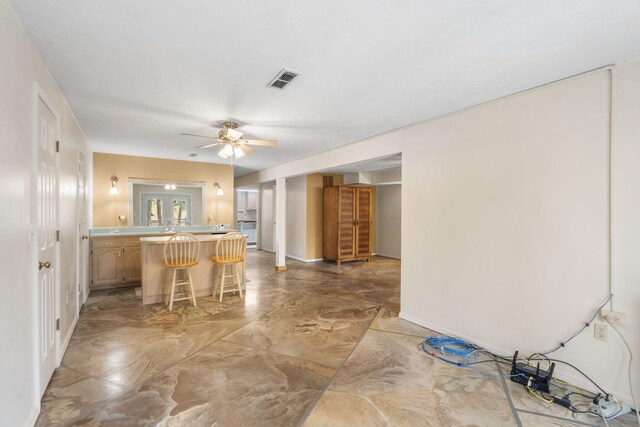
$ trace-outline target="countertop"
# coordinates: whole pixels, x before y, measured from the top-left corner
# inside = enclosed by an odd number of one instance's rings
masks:
[[[126,237],[162,236],[171,236],[177,233],[182,232],[190,233],[196,235],[224,234],[236,230],[231,228],[220,228],[217,226],[183,226],[179,227],[172,227],[167,231],[162,227],[131,227],[109,228],[103,228],[91,229],[90,238],[112,238],[121,236]]]
[[[172,236],[168,235],[163,236],[143,237],[139,238],[141,245],[148,244],[164,244]],[[201,234],[195,235],[196,239],[202,242],[214,241],[220,239],[224,233],[218,233],[214,234]]]

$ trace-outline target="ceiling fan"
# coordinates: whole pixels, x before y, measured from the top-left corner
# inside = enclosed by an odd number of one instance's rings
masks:
[[[278,146],[276,140],[254,140],[242,138],[243,133],[236,130],[238,124],[234,122],[223,122],[223,128],[218,133],[218,137],[200,135],[185,133],[181,135],[191,136],[209,139],[215,141],[195,148],[205,148],[214,147],[220,145],[221,148],[217,155],[224,159],[231,159],[233,165],[235,160],[249,154],[253,153],[255,149],[249,145],[272,147]]]

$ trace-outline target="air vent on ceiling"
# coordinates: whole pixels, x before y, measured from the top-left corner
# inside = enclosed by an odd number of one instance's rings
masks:
[[[299,74],[298,72],[289,69],[283,68],[268,85],[268,87],[273,87],[277,88],[282,89],[292,82]]]

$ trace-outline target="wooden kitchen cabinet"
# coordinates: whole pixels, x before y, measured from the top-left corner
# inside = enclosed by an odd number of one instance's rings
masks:
[[[108,238],[96,238],[91,240],[91,289],[102,289],[123,286],[141,282],[141,270],[142,256],[139,238],[135,237],[112,237]]]
[[[104,287],[122,283],[121,266],[122,262],[121,251],[120,247],[109,247],[105,248],[100,248],[92,249],[92,274],[91,287]]]
[[[324,188],[324,221],[323,244],[323,259],[333,261],[339,264],[344,261],[359,260],[370,261],[371,254],[372,202],[372,187],[356,186],[335,186]]]
[[[125,247],[122,249],[123,253],[122,259],[123,277],[125,283],[141,282],[142,272],[141,266],[142,262],[142,252],[140,247]]]

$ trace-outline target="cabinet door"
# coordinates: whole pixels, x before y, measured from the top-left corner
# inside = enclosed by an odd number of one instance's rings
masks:
[[[256,210],[257,208],[257,192],[247,192],[247,204],[246,209],[249,210]]]
[[[141,247],[124,247],[123,250],[122,263],[123,273],[124,279],[126,283],[139,282],[141,281]]]
[[[354,257],[355,251],[355,217],[354,219],[355,205],[356,189],[352,187],[340,187],[339,192],[339,208],[338,255],[338,259],[350,258]]]
[[[121,248],[100,248],[93,250],[92,259],[92,285],[97,286],[117,284],[122,283],[123,279],[121,265]]]
[[[358,188],[356,191],[356,257],[366,257],[370,256],[371,250],[371,203],[372,197],[370,188]]]

